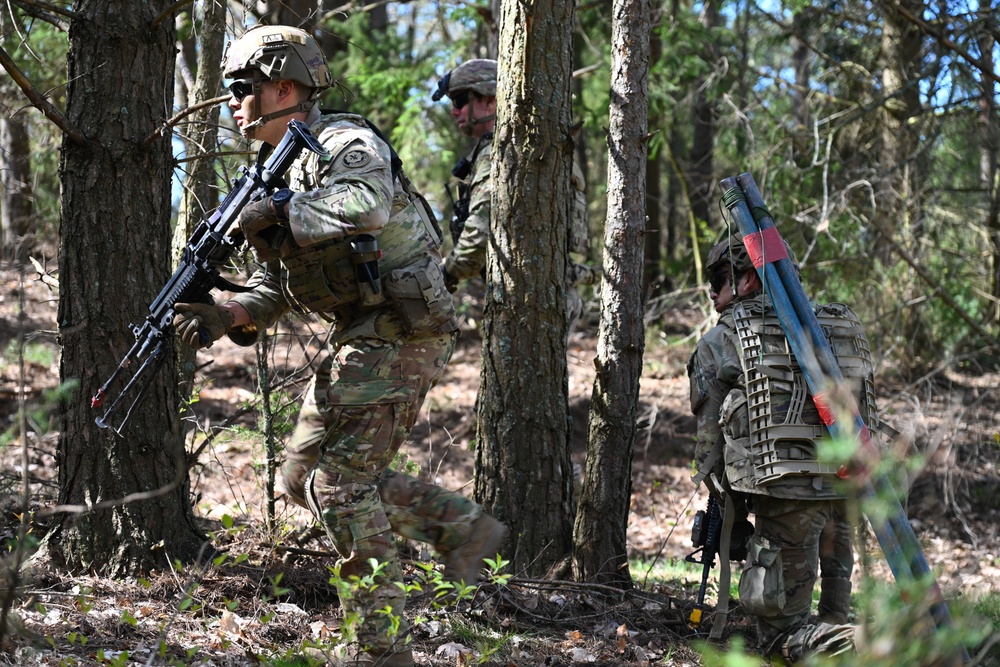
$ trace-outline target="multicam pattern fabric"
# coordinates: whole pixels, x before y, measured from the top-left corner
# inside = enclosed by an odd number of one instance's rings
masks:
[[[340,555],[341,577],[371,575],[371,557],[382,565],[374,590],[339,591],[347,616],[358,618],[358,641],[378,654],[403,651],[410,640],[403,610],[406,595],[398,585],[402,575],[392,530],[431,540],[443,554],[465,539],[482,508],[463,497],[392,472],[387,467],[410,432],[425,397],[452,354],[455,342],[454,310],[440,274],[440,240],[400,178],[393,178],[388,147],[356,116],[341,114],[321,117],[317,111],[310,116],[312,129],[330,153],[325,159],[309,153],[290,169],[289,184],[296,191],[290,210],[290,225],[295,243],[280,248],[280,260],[266,264],[252,279],[255,289],[233,298],[249,311],[253,324],[229,333],[238,344],[252,344],[258,332],[293,307],[321,314],[334,324],[328,352],[312,381],[283,466],[284,484],[292,497],[303,498],[324,526]],[[374,234],[382,250],[382,276],[400,275],[421,287],[413,295],[422,299],[434,269],[445,299],[429,288],[428,302],[438,299],[432,316],[410,303],[405,306],[414,317],[423,317],[420,331],[408,325],[391,294],[383,306],[362,310],[356,305],[357,287],[347,240],[355,231]],[[389,606],[395,619],[375,612]]]
[[[445,260],[445,268],[449,275],[461,280],[483,275],[486,264],[486,255],[490,231],[491,198],[493,189],[491,177],[491,146],[488,141],[469,154],[475,157],[470,175],[464,183],[470,189],[469,216],[465,221],[463,231],[457,243]],[[595,284],[599,278],[599,272],[585,263],[590,246],[585,189],[583,173],[574,161],[571,176],[573,206],[569,237],[570,254],[567,260],[567,312],[568,332],[572,329],[584,310],[582,299],[575,288],[584,284]]]
[[[773,485],[744,487],[746,500],[755,516],[755,528],[740,581],[740,603],[757,618],[761,642],[768,651],[798,659],[810,652],[839,652],[853,648],[854,627],[846,624],[850,608],[851,575],[853,560],[845,501],[836,499],[818,499],[812,485],[780,480]],[[771,312],[769,302],[759,294],[737,300],[720,314],[719,323],[700,339],[688,363],[691,408],[697,419],[695,466],[699,480],[712,473],[730,489],[733,476],[746,477],[742,462],[754,461],[749,449],[750,433],[744,354],[733,312],[739,307],[759,308],[761,315]],[[809,623],[812,589],[821,573],[820,625]]]
[[[388,146],[371,131],[360,116],[349,114],[321,114],[315,108],[309,118],[312,129],[329,154],[323,157],[309,151],[288,171],[288,184],[297,193],[291,198],[289,227],[294,243],[284,243],[279,250],[280,261],[268,263],[250,279],[257,286],[252,292],[234,298],[251,314],[252,323],[229,334],[238,344],[251,344],[259,331],[273,325],[289,309],[320,313],[342,330],[358,316],[352,305],[359,297],[356,274],[351,258],[350,235],[361,233],[373,234],[383,255],[379,265],[384,277],[397,270],[420,265],[428,274],[427,281],[444,285],[439,247],[441,240],[415,194],[408,191],[399,178],[393,180]],[[456,316],[450,299],[438,301],[438,324],[445,327]]]
[[[486,265],[486,257],[490,228],[492,187],[491,172],[491,146],[490,139],[480,139],[481,145],[469,155],[475,156],[470,174],[465,180],[465,184],[469,189],[469,214],[465,221],[463,230],[457,243],[445,259],[445,268],[449,275],[460,280],[469,279],[480,275]]]

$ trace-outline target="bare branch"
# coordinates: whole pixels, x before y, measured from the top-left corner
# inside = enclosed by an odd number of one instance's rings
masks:
[[[152,21],[150,27],[155,27],[168,18],[176,11],[184,6],[193,2],[193,0],[179,0],[169,7]]]
[[[1000,78],[986,62],[973,56],[967,51],[958,45],[937,29],[932,27],[897,3],[888,3],[890,7],[916,26],[925,33],[931,36],[944,46],[953,51],[971,64],[978,68],[982,74],[996,82],[1000,83]]]
[[[87,144],[88,140],[83,134],[69,123],[58,109],[43,96],[17,66],[4,49],[0,45],[0,64],[11,76],[32,103],[38,109],[57,126],[74,142],[80,144]]]
[[[191,106],[181,111],[177,114],[169,119],[149,136],[144,140],[144,145],[148,146],[152,142],[159,136],[165,136],[171,127],[187,116],[203,108],[213,106],[224,102],[231,98],[229,94],[206,100]]]
[[[27,12],[31,15],[41,18],[64,30],[68,30],[68,24],[53,17],[48,17],[44,14],[48,12],[71,19],[79,19],[81,14],[41,0],[12,0],[12,4],[16,5]]]

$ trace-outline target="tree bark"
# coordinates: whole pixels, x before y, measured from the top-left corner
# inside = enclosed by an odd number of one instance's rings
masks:
[[[689,190],[693,214],[697,220],[708,222],[712,221],[713,199],[712,195],[716,186],[716,179],[713,173],[713,164],[716,106],[711,91],[706,89],[704,80],[699,79],[694,85],[697,90],[693,121],[694,127],[691,152],[690,186]],[[707,0],[704,4],[700,20],[704,29],[709,32],[719,24],[719,9],[717,0]],[[717,56],[715,44],[705,43],[703,57],[710,68],[716,67]]]
[[[566,362],[565,281],[572,202],[570,180],[573,147],[571,131],[571,98],[573,1],[569,0],[504,0],[501,9],[497,118],[492,171],[493,190],[491,236],[487,260],[487,290],[484,308],[484,346],[479,418],[475,496],[485,507],[512,528],[505,553],[511,556],[514,572],[539,575],[569,554],[572,543],[572,469],[569,444],[568,377]]]
[[[879,178],[876,190],[877,214],[879,227],[883,232],[895,235],[898,230],[909,236],[920,215],[919,164],[916,156],[920,139],[917,127],[909,121],[920,115],[919,70],[921,61],[922,37],[919,28],[891,7],[886,7],[881,51],[882,90],[886,98],[883,108],[881,130]],[[880,236],[874,247],[875,256],[883,263],[891,262],[892,250]],[[901,4],[914,16],[923,16],[923,0],[902,0]]]
[[[62,346],[61,381],[77,385],[77,392],[62,411],[58,457],[60,506],[112,505],[103,508],[64,513],[52,554],[69,566],[115,577],[163,566],[174,559],[191,560],[206,540],[193,523],[178,411],[174,360],[169,358],[121,435],[96,427],[88,399],[105,380],[134,341],[128,324],[141,322],[170,273],[170,212],[171,155],[169,135],[146,141],[170,114],[176,28],[171,20],[152,27],[150,22],[172,3],[168,0],[152,0],[124,11],[119,4],[84,0],[74,7],[79,16],[71,25],[66,118],[87,138],[86,144],[63,140],[60,169],[62,185],[61,218],[59,333]],[[132,503],[119,500],[135,493]]]
[[[626,531],[631,492],[631,467],[644,343],[643,237],[645,228],[650,10],[647,0],[613,0],[608,197],[602,292],[602,311],[596,364],[597,372],[592,396],[586,471],[574,528],[573,570],[576,579],[628,587],[632,584],[628,569]]]
[[[33,243],[29,236],[34,227],[34,212],[31,174],[30,145],[26,112],[9,116],[0,117],[0,243],[3,257],[21,262],[26,261]]]
[[[29,237],[35,226],[35,211],[32,178],[30,136],[27,110],[14,111],[21,103],[18,99],[20,92],[12,80],[5,74],[0,77],[0,257],[21,262],[26,261],[33,242]],[[0,11],[0,30],[4,35],[15,30],[13,22],[21,22],[11,13]]]
[[[664,222],[662,212],[662,201],[663,197],[661,185],[662,174],[660,153],[648,157],[646,167],[646,197],[645,254],[643,275],[646,295],[653,296],[669,290],[669,281],[664,270],[663,253],[664,239],[666,235],[662,233]],[[650,29],[649,62],[658,62],[662,55],[662,41],[658,33]],[[653,118],[647,120],[648,125],[657,128],[663,128],[666,124],[662,114],[657,109]]]

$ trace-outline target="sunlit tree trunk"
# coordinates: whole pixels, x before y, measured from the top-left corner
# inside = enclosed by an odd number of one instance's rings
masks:
[[[194,112],[178,128],[184,144],[186,161],[181,164],[185,172],[182,195],[172,242],[175,265],[196,225],[216,208],[219,202],[219,191],[215,169],[220,105],[213,105]],[[215,0],[201,0],[195,7],[198,35],[197,63],[193,89],[189,91],[187,105],[195,105],[220,95],[222,75],[219,65],[222,58],[225,33],[225,6]],[[188,346],[178,345],[180,385],[181,397],[189,397],[196,366],[196,354]]]
[[[602,308],[596,364],[597,372],[592,396],[586,469],[574,529],[573,571],[576,579],[631,587],[625,542],[631,494],[631,469],[639,386],[644,348],[644,319],[643,260],[646,202],[647,123],[650,17],[648,0],[613,0],[608,199],[601,301]]]
[[[571,98],[573,1],[569,0],[504,0],[501,7],[497,119],[493,153],[493,197],[483,332],[484,342],[475,487],[475,497],[512,528],[505,552],[513,562],[513,571],[539,575],[569,554],[572,542],[572,475],[568,421],[568,378],[566,362],[565,279],[572,201],[570,179],[573,150],[571,132]]]
[[[174,69],[175,29],[171,18],[152,23],[173,1],[149,0],[124,11],[117,4],[91,1],[76,2],[71,30],[66,117],[87,141],[63,140],[60,170],[62,201],[58,327],[62,346],[61,381],[76,386],[62,413],[58,456],[60,505],[77,507],[80,511],[63,513],[53,553],[71,567],[120,576],[167,564],[169,559],[192,560],[205,540],[193,522],[179,418],[173,358],[168,360],[121,436],[110,429],[98,429],[88,400],[113,370],[134,340],[128,324],[141,322],[170,273],[170,205],[171,157],[170,136],[159,132],[169,115]],[[120,502],[132,493],[132,502]]]
[[[0,242],[3,257],[25,262],[32,244],[29,235],[34,226],[34,212],[31,176],[30,146],[27,119],[27,112],[10,116],[0,116]],[[0,89],[0,97],[4,94]]]

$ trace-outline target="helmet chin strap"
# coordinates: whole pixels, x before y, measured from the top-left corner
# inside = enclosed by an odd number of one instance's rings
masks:
[[[258,118],[242,128],[241,133],[247,140],[252,140],[257,130],[272,119],[292,114],[298,112],[309,112],[316,103],[315,92],[310,98],[290,107],[276,111],[266,115],[262,115],[261,99],[262,95],[262,82],[270,79],[264,78],[259,70],[253,69],[254,78],[252,86],[252,92],[254,99],[254,115]]]
[[[252,139],[257,129],[264,125],[272,119],[292,114],[300,111],[308,113],[316,103],[314,97],[301,102],[294,106],[279,110],[263,116],[260,115],[260,105],[258,101],[255,101],[255,115],[259,115],[256,120],[243,127],[242,132],[246,138]]]

